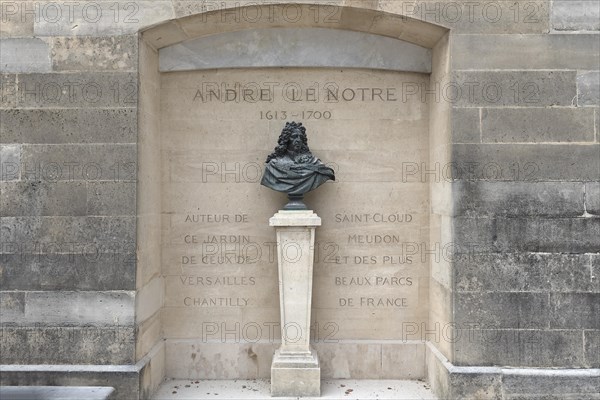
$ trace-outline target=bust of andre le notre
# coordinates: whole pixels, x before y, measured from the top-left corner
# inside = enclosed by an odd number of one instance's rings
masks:
[[[262,178],[261,184],[274,190],[288,194],[289,202],[283,209],[288,210],[306,210],[306,206],[302,201],[304,194],[317,188],[328,180],[335,180],[334,170],[325,165],[309,151],[306,129],[301,123],[287,122],[278,139],[278,144],[272,153],[267,157],[265,170]]]

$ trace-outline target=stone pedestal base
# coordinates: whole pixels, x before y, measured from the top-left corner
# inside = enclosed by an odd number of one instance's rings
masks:
[[[311,349],[311,354],[295,355],[282,355],[279,350],[275,351],[271,368],[271,395],[277,397],[291,396],[312,397],[316,397],[320,396],[320,368],[318,358],[316,352]]]

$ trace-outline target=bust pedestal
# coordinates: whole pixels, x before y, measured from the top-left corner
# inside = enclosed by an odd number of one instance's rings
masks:
[[[281,210],[269,220],[270,226],[276,226],[278,263],[282,345],[275,353],[271,368],[271,396],[320,396],[320,367],[316,352],[310,348],[310,333],[312,286],[314,254],[315,228],[321,225],[321,219],[311,210]]]

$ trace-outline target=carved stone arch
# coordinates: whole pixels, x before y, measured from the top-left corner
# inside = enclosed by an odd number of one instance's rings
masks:
[[[444,166],[450,162],[450,103],[444,100],[439,88],[448,84],[451,74],[449,31],[445,28],[406,16],[365,8],[313,4],[279,3],[267,5],[255,5],[208,11],[164,22],[145,29],[140,33],[139,62],[138,148],[137,224],[136,360],[142,368],[140,387],[141,398],[149,398],[165,377],[166,366],[173,355],[167,354],[163,333],[164,298],[165,282],[161,271],[162,247],[161,227],[168,222],[168,217],[164,215],[161,202],[161,177],[164,173],[161,154],[160,110],[160,85],[159,50],[177,44],[239,32],[262,31],[272,29],[327,29],[352,32],[394,39],[429,49],[431,57],[429,76],[431,86],[438,89],[428,102],[429,112],[429,162]],[[429,321],[445,326],[452,321],[452,264],[443,260],[429,266]],[[451,243],[451,221],[452,209],[450,184],[441,174],[430,181],[429,200],[431,217],[429,223],[431,243]],[[450,341],[439,342],[424,340],[417,352],[421,358],[424,375],[418,378],[427,378],[436,391],[446,377],[441,376],[443,368],[436,366],[444,357],[452,361],[453,348]]]

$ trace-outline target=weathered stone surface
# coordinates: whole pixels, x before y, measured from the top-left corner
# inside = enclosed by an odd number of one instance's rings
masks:
[[[17,101],[17,83],[16,74],[4,73],[6,74],[0,74],[0,103],[2,106],[2,108],[12,108],[16,107]],[[1,143],[1,137],[0,140]]]
[[[454,210],[456,215],[475,216],[529,216],[527,215],[574,217],[584,215],[584,184],[580,182],[512,182],[466,181],[456,181],[453,187],[454,201]]]
[[[135,343],[134,338],[134,328],[127,326],[110,326],[104,327],[86,326],[26,326],[12,327],[4,325],[0,329],[3,339],[0,343],[4,364],[116,364],[129,363],[133,361]]]
[[[549,293],[503,292],[490,292],[468,293],[460,292],[455,294],[455,321],[460,327],[469,324],[476,324],[481,327],[500,329],[512,328],[513,329],[526,328],[530,329],[534,328],[543,329],[549,326],[550,313],[552,309],[549,303]]]
[[[107,246],[113,242],[128,243],[130,247],[135,245],[135,217],[87,217],[52,216],[48,217],[0,217],[2,228],[0,238],[4,242],[30,244],[35,242],[64,244],[69,243],[75,243],[81,245],[99,246],[103,244]],[[125,252],[130,248],[123,246]]]
[[[544,252],[589,253],[600,252],[600,218],[540,218],[536,219],[528,218],[507,218],[498,220],[494,234],[496,238],[495,243],[499,251],[512,251],[519,250],[523,251]]]
[[[312,29],[292,28],[272,28],[237,31],[190,40],[159,49],[160,71],[167,72],[171,71],[202,70],[219,68],[262,67],[296,67],[309,68],[313,67],[360,68],[431,73],[431,50],[402,40],[361,32],[321,28]]]
[[[21,108],[60,107],[82,108],[103,107],[134,107],[137,103],[137,77],[135,73],[119,72],[95,72],[93,73],[49,73],[43,74],[37,73],[19,74],[17,84],[13,85],[18,89],[9,91],[6,97],[9,103],[17,104]]]
[[[0,181],[11,181],[20,179],[21,147],[20,145],[0,145]]]
[[[477,108],[454,108],[452,111],[452,139],[453,143],[480,143],[481,139],[480,116],[481,110]]]
[[[587,366],[591,368],[600,368],[600,330],[588,330],[584,331],[585,359],[586,357]]]
[[[444,100],[450,102],[459,107],[475,107],[523,106],[536,107],[559,106],[572,106],[576,100],[576,71],[530,71],[524,70],[522,71],[458,71],[453,74],[452,86],[448,86],[447,90],[442,90]]]
[[[495,329],[484,329],[474,328],[457,331],[460,339],[455,341],[455,365],[487,366],[492,365],[509,365],[513,367],[550,367],[576,368],[585,366],[583,354],[582,330],[547,330],[527,329],[527,325],[520,329]],[[479,321],[472,321],[475,325]]]
[[[503,109],[489,108],[482,111],[481,127],[482,131],[482,139],[483,143],[538,142],[594,142],[594,109],[568,108],[509,108]]]
[[[133,35],[128,35],[124,36],[90,37],[57,37],[53,39],[51,56],[53,69],[57,71],[73,71],[96,70],[125,71],[137,69],[138,53],[137,49],[138,41],[137,36]]]
[[[139,0],[135,1],[117,0],[113,2],[100,1],[95,3],[59,1],[48,4],[42,3],[35,8],[35,14],[34,35],[39,36],[98,36],[121,35],[135,33],[144,27],[152,25],[158,22],[168,20],[173,17],[173,8],[170,0]]]
[[[452,399],[474,399],[503,400],[502,389],[502,376],[496,371],[492,372],[488,371],[472,371],[469,373],[456,373],[450,374],[450,384],[452,388]]]
[[[22,292],[18,291],[2,291],[0,295],[2,299],[2,326],[37,326],[41,325],[56,326],[75,326],[82,325],[105,326],[118,325],[128,326],[134,323],[134,297],[133,292],[119,291],[100,292],[92,291],[77,292],[63,291],[59,292],[37,291]]]
[[[585,184],[585,204],[586,212],[590,214],[596,215],[600,215],[600,182],[589,182]]]
[[[550,293],[550,300],[551,305],[550,314],[550,328],[557,329],[600,329],[600,293]]]
[[[454,249],[454,256],[456,260],[462,259],[467,255],[483,253],[496,252],[497,248],[494,235],[497,229],[497,219],[493,218],[478,218],[456,217],[453,220],[453,226],[454,234],[453,239]]]
[[[195,341],[187,341],[169,340],[166,344],[166,364],[169,378],[218,379],[246,379],[269,378],[272,358],[279,344],[274,342],[241,343],[209,342],[199,340]],[[196,355],[190,358],[190,354]]]
[[[552,29],[560,31],[596,31],[600,30],[600,7],[596,1],[592,0],[554,0],[552,6],[551,19]]]
[[[456,165],[454,178],[468,180],[478,180],[499,181],[503,180],[516,181],[593,181],[598,179],[598,172],[600,168],[600,148],[597,144],[585,145],[510,144],[454,144],[453,149],[453,160]]]
[[[74,216],[81,216],[86,215],[86,207],[87,191],[85,182],[62,182],[52,183],[45,181],[32,181],[28,182],[0,182],[0,214],[5,217],[12,216],[57,216],[61,215]]]
[[[24,145],[22,150],[20,171],[22,180],[65,181],[71,181],[82,180],[90,182],[107,180],[113,182],[136,181],[136,146],[132,144],[90,144],[88,145]]]
[[[423,379],[426,377],[425,348],[425,344],[405,344],[401,345],[395,344],[381,344],[381,370],[380,379]],[[355,375],[362,378],[366,373]],[[408,364],[406,360],[412,360]]]
[[[543,33],[549,30],[549,11],[550,5],[548,1],[541,0],[524,3],[513,3],[501,1],[486,0],[478,2],[473,2],[462,0],[449,2],[430,0],[413,1],[409,0],[383,0],[378,3],[378,8],[385,11],[400,13],[407,16],[450,28],[453,32],[462,33],[482,33],[489,34],[500,33],[504,34],[531,33]]]
[[[0,126],[0,138],[5,143],[59,144],[64,143],[136,143],[137,111],[133,108],[120,108],[118,109],[22,109],[0,110],[0,118],[3,122]]]
[[[509,396],[510,399],[558,399],[597,399],[600,392],[600,375],[595,371],[589,371],[583,370],[563,372],[559,370],[533,371],[522,371],[507,369],[503,369],[503,383],[505,395]]]
[[[87,185],[87,215],[136,215],[136,182],[89,182]]]
[[[600,71],[587,71],[585,72],[579,72],[577,78],[578,100],[578,106],[593,106],[598,107],[600,104]]]
[[[453,35],[452,64],[455,69],[551,69],[587,69],[592,70],[598,68],[597,56],[600,52],[600,42],[595,34],[555,34],[551,35]]]
[[[50,53],[50,49],[47,42],[39,38],[6,38],[0,40],[0,71],[5,72],[51,72]]]
[[[29,37],[33,36],[34,14],[33,12],[28,13],[27,10],[33,10],[34,6],[34,1],[22,1],[0,0],[0,29],[0,37]]]
[[[592,254],[591,256],[590,254],[591,262],[591,279],[593,283],[594,281],[597,288],[600,283],[600,255],[596,254]],[[600,292],[600,290],[595,290],[596,293]]]
[[[97,245],[73,243],[26,243],[4,242],[1,247],[0,262],[2,266],[2,274],[0,278],[0,290],[25,290],[29,291],[44,290],[135,290],[135,248],[130,245],[117,243],[101,244]],[[104,252],[97,253],[102,247]]]
[[[477,253],[484,252],[513,252],[517,251],[540,252],[592,253],[600,251],[600,218],[545,218],[541,217],[503,218],[474,218],[456,217],[454,221],[455,239],[456,250],[463,253],[468,251]]]
[[[456,258],[455,269],[455,287],[456,291],[477,292],[489,292],[493,291],[504,292],[512,291],[517,292],[547,292],[558,293],[581,292],[600,293],[600,277],[596,277],[592,263],[593,255],[572,254],[514,253],[468,254]]]

